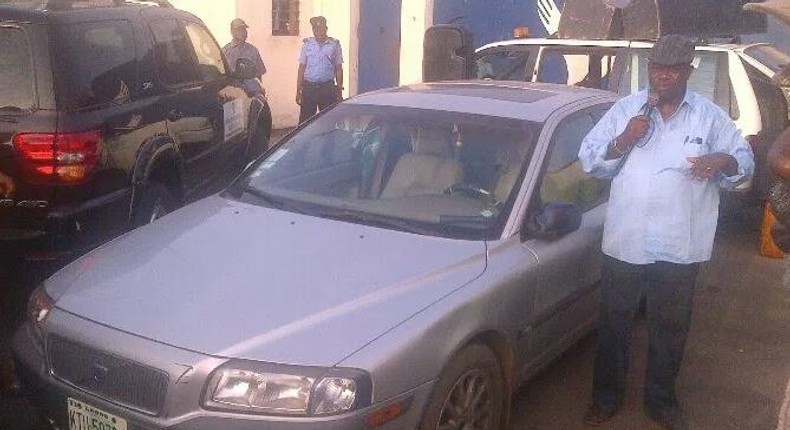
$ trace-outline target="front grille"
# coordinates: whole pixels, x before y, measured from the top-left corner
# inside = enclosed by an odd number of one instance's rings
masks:
[[[165,372],[145,366],[135,362],[114,356],[53,336],[49,342],[49,354],[53,375],[70,384],[102,398],[152,415],[159,414],[164,401],[168,384],[168,376]]]

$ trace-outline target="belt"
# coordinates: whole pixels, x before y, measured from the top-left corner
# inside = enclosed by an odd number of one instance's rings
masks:
[[[332,80],[321,82],[314,82],[306,81],[306,80],[302,83],[306,86],[317,87],[323,86],[330,85],[334,86],[334,80]]]

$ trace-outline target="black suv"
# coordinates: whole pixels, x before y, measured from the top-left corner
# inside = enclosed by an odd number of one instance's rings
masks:
[[[129,229],[148,222],[194,198],[217,177],[230,176],[267,147],[271,128],[271,114],[264,98],[247,96],[240,82],[258,73],[242,60],[232,73],[217,43],[200,19],[171,7],[167,2],[75,0],[17,2],[0,6],[0,173],[13,180],[15,191],[8,196],[0,186],[0,253],[24,254],[29,259],[52,259],[87,249]]]

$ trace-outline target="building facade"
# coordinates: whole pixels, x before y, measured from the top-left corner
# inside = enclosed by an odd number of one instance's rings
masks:
[[[220,0],[170,0],[176,7],[192,12],[204,21],[222,46],[231,40],[229,24],[236,17],[244,19],[249,26],[249,41],[260,50],[267,68],[263,81],[273,113],[274,126],[278,128],[293,127],[298,123],[298,107],[295,102],[297,60],[304,38],[312,36],[309,20],[311,16],[322,15],[327,18],[330,35],[340,41],[345,57],[345,96],[387,87],[420,82],[422,78],[423,43],[425,30],[433,24],[462,23],[473,31],[476,46],[512,37],[515,27],[528,27],[532,37],[544,37],[557,30],[564,0]],[[768,34],[748,36],[747,41],[771,41],[790,52],[790,31],[778,22],[770,20]]]

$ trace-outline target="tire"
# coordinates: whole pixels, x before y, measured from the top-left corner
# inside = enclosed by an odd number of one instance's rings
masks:
[[[437,383],[424,413],[419,430],[452,430],[456,429],[501,430],[505,413],[505,399],[503,375],[497,359],[493,352],[487,347],[475,344],[465,348],[446,366]],[[477,397],[472,408],[468,403]]]
[[[133,208],[131,222],[132,228],[136,228],[150,223],[172,211],[177,208],[176,200],[166,186],[156,182],[152,182],[142,189],[136,203]]]
[[[254,160],[261,155],[268,149],[270,142],[272,123],[271,113],[267,103],[263,108],[259,116],[255,131],[250,141],[246,156],[246,162]]]

